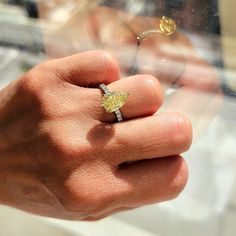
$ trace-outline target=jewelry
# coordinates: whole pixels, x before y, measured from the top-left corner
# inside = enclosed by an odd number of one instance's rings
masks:
[[[118,121],[119,122],[123,121],[122,113],[121,113],[120,109],[125,103],[129,95],[128,93],[122,92],[111,92],[105,84],[101,84],[99,87],[104,93],[102,100],[102,105],[108,113],[115,113],[116,116]]]
[[[157,33],[159,33],[165,36],[169,36],[175,33],[177,29],[177,26],[176,22],[172,19],[165,16],[163,16],[160,21],[160,26],[159,24],[160,29],[153,29],[142,32],[138,37],[137,35],[137,39],[139,43],[145,38],[152,34]]]
[[[136,66],[137,55],[143,39],[144,39],[154,34],[158,34],[162,37],[169,41],[168,44],[177,49],[178,49],[178,46],[176,45],[174,40],[171,40],[174,38],[168,37],[175,34],[177,30],[177,24],[175,20],[171,18],[164,16],[160,19],[159,28],[160,29],[156,28],[144,31],[140,34],[141,35],[136,36],[138,47],[136,54],[135,60],[134,61],[134,65],[130,71],[133,73],[136,73],[138,69],[137,70],[138,66]],[[181,65],[183,65],[181,70],[182,70],[176,78],[171,84],[172,87],[176,87],[176,84],[182,74],[184,70],[185,66],[184,62],[185,62],[184,56],[182,54],[180,50],[179,53],[178,57],[182,57],[178,60],[177,64],[180,68]],[[175,73],[177,74],[177,71],[181,69],[177,69]]]

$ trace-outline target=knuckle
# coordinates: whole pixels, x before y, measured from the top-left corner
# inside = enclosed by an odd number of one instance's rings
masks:
[[[79,213],[84,215],[87,216],[91,216],[98,215],[99,213],[104,211],[113,200],[113,199],[110,194],[101,194],[96,191],[92,192],[91,190],[87,190],[86,193],[80,193],[79,195],[75,196],[77,200],[74,202],[67,200],[63,205],[66,211],[71,212],[79,211]]]
[[[62,91],[60,85],[56,79],[57,78],[54,72],[55,66],[49,61],[44,62],[35,67],[31,70],[21,79],[20,86],[20,90],[22,94],[26,95],[31,99],[28,101],[34,101],[38,108],[38,112],[45,118],[51,118],[65,111],[65,108],[69,108],[66,103],[62,103],[66,100],[61,96],[60,96]]]
[[[104,50],[98,50],[96,51],[90,52],[94,54],[94,58],[95,57],[99,60],[101,60],[102,59],[107,66],[115,69],[119,69],[119,65],[118,65],[117,61],[110,51]]]
[[[68,74],[72,73],[70,69],[70,65],[63,60],[59,59],[55,59],[53,60],[49,60],[42,63],[38,66],[38,69],[44,72],[44,76],[45,75],[48,77],[53,78],[56,80],[61,79],[65,79],[65,76],[68,72]],[[58,61],[59,60],[61,61]]]
[[[68,186],[68,183],[65,187],[63,195],[65,196],[62,202],[62,205],[65,210],[70,213],[74,212],[78,212],[82,215],[86,216],[97,213],[98,212],[99,204],[97,199],[98,197],[95,192],[93,193],[90,188],[89,183],[88,181],[82,180],[81,181],[81,182]],[[85,190],[85,185],[87,185],[87,187]]]
[[[112,54],[111,52],[104,50],[97,50],[88,53],[87,56],[92,56],[95,64],[98,62],[100,63],[98,63],[101,68],[103,72],[104,82],[106,83],[110,83],[110,81],[114,81],[119,79],[120,77],[120,67],[116,59]]]
[[[53,147],[54,151],[61,159],[66,160],[73,158],[75,158],[81,161],[88,157],[89,150],[85,144],[84,143],[75,141],[75,139],[73,140],[70,138],[66,138],[63,134],[63,136],[60,134],[57,134],[61,132],[59,131],[55,131],[48,135],[49,143],[51,143],[52,147]]]
[[[106,51],[99,51],[98,54],[98,58],[103,58],[106,69],[107,67],[108,74],[114,75],[118,77],[117,78],[119,77],[119,70],[120,72],[119,66],[116,60],[111,54],[110,52]]]
[[[160,83],[158,80],[158,79],[151,75],[141,75],[141,81],[139,77],[139,83],[142,87],[145,92],[145,97],[146,103],[156,111],[157,108],[162,104],[163,100],[162,91]]]
[[[91,174],[88,176],[83,176],[87,171],[82,169],[87,169],[84,165],[81,169],[80,174],[73,177],[68,180],[65,184],[65,196],[68,198],[65,203],[65,207],[69,212],[76,211],[80,213],[85,216],[92,216],[97,215],[102,212],[108,208],[112,207],[117,205],[117,196],[116,191],[112,189],[111,185],[112,180],[107,180],[110,178],[108,173],[106,173],[99,163],[94,165],[96,166],[90,165],[89,169]],[[96,170],[98,169],[97,165],[101,166],[99,171]],[[94,168],[96,168],[95,172],[91,171]],[[105,175],[102,177],[97,177],[101,175]],[[68,199],[74,199],[71,201]]]
[[[103,182],[99,180],[94,187],[90,184],[90,191],[87,191],[87,194],[83,194],[81,198],[81,199],[86,210],[89,215],[94,215],[99,213],[102,212],[108,208],[113,207],[117,204],[117,194],[116,192],[112,190],[111,186],[109,187],[110,184],[107,182],[106,187]],[[97,189],[97,186],[100,186],[100,190],[98,193]]]
[[[59,58],[60,62],[59,64],[57,60],[56,60],[51,63],[54,65],[50,65],[54,74],[56,77],[57,78],[65,81],[69,81],[67,80],[73,78],[73,71],[72,67],[67,61],[62,59],[61,61]]]
[[[182,152],[185,151],[186,151],[190,148],[192,141],[192,126],[189,120],[183,115],[179,113],[176,113],[171,116],[170,126],[171,134],[169,140],[171,148],[172,147]]]
[[[38,97],[47,86],[45,77],[46,65],[44,65],[48,62],[45,62],[35,67],[26,73],[24,77],[21,80],[20,87],[22,90],[28,94],[29,94],[34,97]]]
[[[39,90],[40,92],[39,86],[40,82],[39,82],[35,72],[35,69],[34,69],[30,71],[22,78],[21,83],[21,89],[25,92],[30,93],[28,94],[33,95],[38,94]]]
[[[168,200],[174,199],[174,198],[178,197],[185,187],[187,183],[188,177],[188,168],[186,163],[183,158],[179,156],[172,162],[172,164],[171,168],[169,168],[167,180],[168,182],[168,187],[167,196]]]

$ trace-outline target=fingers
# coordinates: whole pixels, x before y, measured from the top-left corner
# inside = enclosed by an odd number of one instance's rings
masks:
[[[114,136],[113,138],[106,147],[107,153],[107,159],[116,165],[120,163],[160,157],[170,156],[182,153],[188,150],[192,141],[192,129],[191,124],[186,117],[179,113],[164,113],[154,116],[130,121],[114,125]]]
[[[70,83],[83,87],[98,87],[98,85],[102,83],[109,84],[116,80],[120,79],[120,73],[118,64],[114,58],[113,58],[109,52],[103,51],[89,51],[87,52],[81,53],[71,56],[60,59],[53,60],[49,61],[47,65],[50,70],[61,79]]]
[[[127,120],[128,119],[147,116],[154,114],[158,110],[161,105],[162,101],[162,92],[161,87],[159,81],[155,77],[148,75],[139,75],[116,81],[107,86],[110,91],[128,92],[129,96],[124,106],[120,109],[122,113],[123,118]],[[113,122],[116,118],[113,113],[108,113],[101,105],[102,95],[102,91],[99,90],[93,91],[93,96],[90,96],[91,100],[91,112],[89,113],[94,113],[96,119],[105,122]]]
[[[123,197],[122,200],[123,206],[136,207],[146,204],[150,204],[168,200],[175,198],[182,191],[186,184],[188,177],[188,172],[186,164],[184,160],[180,155],[171,157],[159,159],[147,160],[131,164],[128,165],[118,170],[116,174],[117,178],[123,181],[124,185],[124,189],[126,189],[126,197]]]
[[[89,214],[82,218],[82,220],[87,220],[91,221],[98,220],[121,211],[130,210],[134,208],[142,206],[142,205],[156,203],[172,199],[179,195],[185,186],[188,178],[188,170],[184,159],[180,156],[172,156],[172,157],[142,161],[124,165],[115,170],[113,174],[112,186],[116,186],[109,194],[109,196],[112,200],[110,204],[107,204],[107,208],[99,211],[95,214]],[[106,189],[112,183],[107,182]]]

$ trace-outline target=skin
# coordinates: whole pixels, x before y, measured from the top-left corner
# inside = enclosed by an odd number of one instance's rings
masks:
[[[60,59],[51,60],[39,65],[0,92],[0,203],[18,208],[36,214],[65,219],[88,220],[97,220],[121,210],[131,209],[144,205],[169,200],[177,196],[182,190],[186,184],[188,173],[184,159],[179,155],[190,147],[192,136],[191,124],[185,116],[179,113],[162,113],[152,116],[162,104],[162,93],[160,84],[155,77],[148,75],[138,75],[120,80],[119,66],[115,59],[106,51],[91,51]],[[126,122],[116,124],[114,115],[106,113],[101,105],[102,92],[97,88],[100,83],[106,83],[112,91],[126,91],[130,93],[128,100],[122,110]]]
[[[105,8],[99,8],[79,19],[77,14],[73,14],[66,24],[55,32],[45,32],[45,43],[47,52],[51,57],[60,59],[50,60],[34,68],[21,78],[0,91],[0,203],[18,208],[36,214],[64,219],[81,220],[98,220],[119,211],[131,209],[147,204],[157,203],[175,198],[183,189],[187,181],[188,173],[186,164],[180,154],[189,149],[192,139],[192,126],[188,117],[194,125],[205,114],[211,119],[219,107],[221,96],[218,83],[218,76],[213,67],[199,57],[186,37],[179,33],[169,38],[156,34],[142,40],[137,54],[136,35],[159,24],[159,18],[133,17],[125,13]],[[123,123],[115,123],[115,115],[106,113],[101,105],[102,93],[97,87],[102,83],[107,84],[110,90],[128,92],[130,96],[121,111],[125,119]],[[66,57],[89,43],[92,48],[102,48],[110,51],[91,51]],[[163,93],[174,82],[178,89],[162,103],[164,98]],[[140,75],[127,76],[132,68],[136,54],[136,72]],[[48,19],[47,5],[42,6],[42,18]],[[174,54],[163,50],[163,45],[172,45]],[[125,24],[118,22],[119,16],[128,22],[129,27]],[[84,26],[89,34],[90,41],[85,37]],[[78,18],[81,26],[78,30]],[[63,0],[56,3],[63,4]],[[68,46],[65,51],[64,44]],[[162,64],[163,58],[166,64]],[[178,110],[182,113],[173,112]]]

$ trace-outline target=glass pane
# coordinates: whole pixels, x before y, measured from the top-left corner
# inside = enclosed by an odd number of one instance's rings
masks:
[[[218,235],[227,236],[235,234],[236,230],[232,219],[236,219],[236,186],[235,182],[236,168],[236,27],[235,15],[236,2],[232,0],[191,0],[185,1],[179,0],[69,0],[0,0],[0,89],[22,75],[37,64],[48,59],[62,57],[88,50],[103,49],[111,51],[117,58],[121,67],[122,78],[136,74],[150,74],[158,78],[162,84],[165,97],[163,107],[159,112],[174,111],[183,112],[191,119],[194,130],[194,144],[190,151],[185,155],[189,166],[190,180],[185,190],[177,200],[158,205],[151,206],[128,213],[123,213],[115,217],[159,235],[171,236],[175,235],[188,236],[213,236]],[[111,233],[112,229],[106,229]]]

